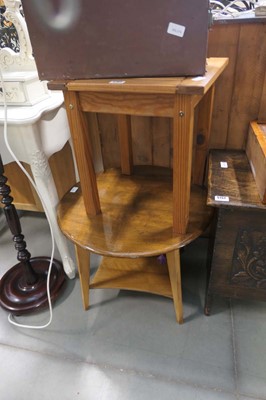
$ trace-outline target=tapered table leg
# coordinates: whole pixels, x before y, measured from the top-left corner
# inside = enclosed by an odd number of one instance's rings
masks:
[[[3,275],[0,282],[0,304],[2,308],[16,315],[26,314],[38,310],[38,309],[47,307],[48,303],[47,292],[47,276],[50,263],[50,259],[46,257],[37,257],[31,258],[31,255],[27,249],[17,212],[15,207],[12,203],[13,199],[10,195],[10,187],[6,184],[7,179],[4,175],[4,168],[0,154],[0,193],[4,207],[4,211],[8,225],[13,235],[13,240],[15,244],[15,248],[18,252],[17,256],[19,263],[14,266]],[[54,259],[53,261],[50,278],[50,293],[52,301],[56,299],[63,286],[66,279],[63,268],[61,263]]]

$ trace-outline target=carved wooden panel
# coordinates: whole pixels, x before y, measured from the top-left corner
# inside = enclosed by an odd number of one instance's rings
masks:
[[[265,289],[266,291],[266,232],[255,230],[239,230],[238,232],[232,264],[231,279],[231,283],[241,286]]]
[[[217,294],[224,297],[237,298],[244,298],[258,300],[266,300],[266,208],[255,195],[256,187],[246,156],[243,152],[212,151],[209,162],[208,204],[216,207],[216,226],[214,232],[214,243],[206,298],[205,313],[210,314],[211,296]],[[217,201],[214,196],[218,193],[225,198],[225,202]],[[227,168],[221,168],[220,161],[222,160],[227,163]]]

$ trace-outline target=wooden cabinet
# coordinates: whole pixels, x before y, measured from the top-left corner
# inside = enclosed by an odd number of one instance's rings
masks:
[[[239,151],[226,151],[212,150],[209,161],[208,205],[216,208],[216,221],[213,252],[209,273],[205,309],[205,314],[210,315],[212,297],[217,294],[225,297],[242,298],[261,300],[266,300],[266,206],[262,204],[257,189],[245,152]]]

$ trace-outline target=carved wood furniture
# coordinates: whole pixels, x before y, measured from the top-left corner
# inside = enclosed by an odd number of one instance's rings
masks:
[[[38,75],[29,36],[25,20],[20,11],[21,4],[20,0],[4,0],[4,4],[6,8],[3,15],[7,23],[9,23],[16,30],[17,35],[16,51],[15,51],[8,46],[1,48],[0,57],[1,70],[5,84],[6,100],[8,104],[17,105],[32,105],[49,97],[49,94],[46,83],[40,81]],[[0,91],[0,104],[3,104],[3,91]],[[14,37],[12,41],[16,40]]]
[[[205,309],[205,314],[210,315],[213,295],[236,298],[245,298],[259,300],[266,300],[266,206],[261,202],[245,151],[235,151],[213,150],[210,155],[209,164],[208,189],[208,205],[216,208],[216,225],[213,252],[208,279]]]
[[[2,197],[1,201],[4,206],[4,211],[8,225],[13,235],[13,239],[17,252],[17,256],[19,263],[14,266],[10,269],[1,277],[0,284],[0,303],[1,307],[15,315],[20,315],[32,312],[48,306],[47,284],[46,283],[50,263],[50,259],[46,257],[37,257],[31,258],[31,255],[27,249],[27,246],[22,233],[20,222],[16,209],[13,203],[13,198],[10,194],[11,190],[7,183],[7,178],[4,174],[4,169],[0,153],[0,194]],[[65,280],[65,275],[63,271],[62,264],[56,260],[53,260],[49,282],[51,301],[54,301],[63,287]]]
[[[59,200],[57,191],[48,161],[49,157],[64,147],[70,137],[69,129],[65,110],[63,106],[63,100],[62,93],[54,91],[48,99],[31,106],[8,106],[8,137],[10,145],[15,154],[19,160],[30,165],[32,174],[37,187],[47,207],[47,211],[51,220],[56,243],[63,263],[66,274],[72,279],[75,275],[75,265],[70,253],[66,240],[59,228],[57,223],[56,208]],[[6,148],[3,135],[4,121],[4,109],[0,106],[0,143],[4,165],[10,163],[13,159]],[[73,175],[72,184],[75,178]]]
[[[10,47],[2,48],[0,52],[0,60],[5,90],[0,90],[0,103],[3,104],[4,91],[8,108],[7,113],[8,137],[10,145],[19,160],[30,165],[31,171],[38,189],[46,206],[52,225],[57,246],[61,256],[65,271],[72,279],[75,275],[75,267],[68,248],[66,240],[58,227],[55,208],[58,202],[58,196],[54,181],[48,161],[49,157],[63,148],[68,141],[70,136],[66,115],[63,105],[63,98],[62,93],[50,93],[45,82],[40,82],[32,53],[32,49],[25,21],[20,11],[21,0],[3,0],[6,7],[4,15],[7,21],[15,26],[19,41],[19,52],[15,52]],[[4,165],[14,161],[6,149],[4,138],[4,123],[5,117],[4,106],[0,106],[0,146]],[[74,168],[72,168],[72,178],[71,185],[75,182]],[[19,188],[23,192],[24,188],[22,183]]]
[[[191,185],[191,179],[193,152],[193,119],[195,106],[204,98],[201,109],[202,114],[203,140],[195,152],[193,184],[202,184],[205,160],[207,152],[210,129],[210,117],[213,99],[213,85],[227,65],[228,59],[208,59],[206,76],[194,78],[137,78],[122,80],[98,80],[70,81],[65,84],[65,100],[80,178],[80,185],[75,193],[69,192],[60,203],[58,209],[58,221],[63,232],[76,246],[84,309],[89,307],[89,253],[93,252],[106,256],[97,274],[90,287],[117,287],[151,292],[173,297],[177,320],[180,324],[183,320],[179,252],[179,248],[189,243],[201,234],[208,224],[211,210],[206,210],[204,191]],[[173,118],[173,176],[169,176],[169,171],[147,170],[139,169],[133,164],[130,115],[160,116]],[[93,133],[88,126],[86,112],[117,113],[121,160],[121,170],[112,170],[101,173],[96,177],[93,164]],[[170,282],[166,270],[159,267],[155,257],[166,252]],[[63,87],[61,82],[53,82],[50,87]]]

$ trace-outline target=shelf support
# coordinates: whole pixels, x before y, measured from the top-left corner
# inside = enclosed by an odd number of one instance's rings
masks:
[[[86,249],[82,248],[81,246],[75,245],[75,247],[77,262],[78,269],[80,281],[81,290],[83,306],[84,310],[87,310],[89,307],[89,294],[90,272],[90,252]]]
[[[132,146],[131,123],[131,117],[128,115],[117,115],[118,127],[118,131],[120,147],[120,152],[121,166],[122,174],[131,175],[133,171],[133,159]]]
[[[181,324],[183,323],[183,314],[182,297],[181,276],[180,257],[180,253],[179,249],[173,251],[166,254],[168,267],[169,275],[172,291],[173,298],[176,317],[178,323]]]

